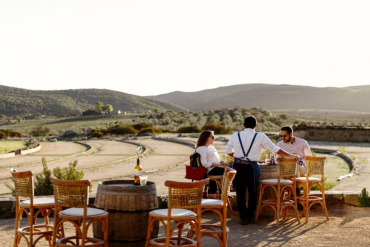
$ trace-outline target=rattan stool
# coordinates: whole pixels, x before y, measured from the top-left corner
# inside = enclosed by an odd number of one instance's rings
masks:
[[[256,214],[255,221],[256,223],[263,207],[270,206],[274,211],[274,218],[278,226],[279,224],[281,212],[285,209],[286,211],[283,218],[286,218],[288,208],[293,208],[297,219],[298,223],[300,223],[300,219],[298,213],[297,207],[296,184],[295,180],[296,178],[296,165],[298,159],[277,158],[278,166],[278,179],[268,179],[260,181],[259,190],[259,196],[257,209]],[[275,192],[277,198],[271,199],[262,200],[262,198],[264,191],[267,187],[271,187]],[[289,193],[287,198],[283,198],[285,190]],[[291,200],[291,195],[293,195],[294,200]],[[293,179],[289,180],[283,178]]]
[[[164,209],[154,210],[149,213],[148,232],[147,234],[146,247],[151,246],[187,246],[185,247],[195,246],[200,247],[201,245],[200,225],[201,215],[200,207],[201,205],[204,186],[208,183],[208,179],[200,181],[187,183],[185,182],[165,181],[165,186],[169,188],[168,203],[168,209]],[[165,230],[165,237],[150,239],[155,220],[161,222]],[[195,242],[192,238],[182,237],[182,230],[185,223],[189,223],[194,230],[197,236]],[[176,229],[178,229],[178,237],[171,237]],[[171,227],[171,222],[175,222],[175,226]]]
[[[100,209],[92,208],[88,208],[88,196],[90,181],[86,180],[72,181],[60,180],[54,177],[49,178],[53,184],[55,199],[55,210],[54,223],[53,246],[72,246],[74,247],[79,246],[94,247],[101,246],[108,247],[108,212]],[[104,240],[92,237],[88,237],[87,234],[89,228],[95,220],[102,223],[102,229],[104,233]],[[72,223],[76,230],[76,235],[67,237],[63,234],[59,234],[59,229],[63,227],[63,223]],[[57,242],[56,238],[60,238]]]
[[[304,190],[304,196],[298,197],[298,201],[303,207],[303,214],[306,219],[306,223],[308,222],[308,218],[309,212],[311,208],[314,204],[320,204],[323,210],[327,220],[329,220],[328,212],[327,211],[325,198],[324,177],[324,164],[327,157],[317,157],[305,156],[306,164],[306,177],[301,177],[296,179],[297,186],[303,186]],[[311,196],[309,195],[311,188],[316,183],[320,188],[322,195],[321,197],[317,196]],[[320,178],[312,177],[310,175],[320,175]]]
[[[49,246],[51,246],[51,242],[53,231],[53,225],[49,223],[49,213],[54,210],[54,198],[46,198],[34,199],[34,188],[33,175],[32,171],[17,172],[17,171],[11,168],[11,172],[15,186],[16,207],[16,217],[15,232],[14,247],[18,246],[22,237],[26,240],[29,247],[35,246],[40,239],[44,238],[49,242]],[[27,215],[29,226],[20,228],[20,222],[24,213]],[[36,224],[36,220],[40,213],[44,216],[44,223],[40,224]],[[27,197],[31,199],[20,202],[20,197]],[[35,209],[39,210],[35,213]]]

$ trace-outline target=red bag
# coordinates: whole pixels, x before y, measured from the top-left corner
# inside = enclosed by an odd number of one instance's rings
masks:
[[[207,170],[206,168],[202,166],[200,159],[200,154],[196,152],[194,152],[194,153],[190,155],[190,163],[189,167],[187,164],[186,169],[186,174],[185,178],[195,180],[203,180],[206,176]]]

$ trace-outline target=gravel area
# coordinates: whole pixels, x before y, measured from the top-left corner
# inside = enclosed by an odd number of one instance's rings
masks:
[[[238,225],[238,216],[230,216],[227,223],[230,230],[228,242],[229,246],[256,246],[260,247],[267,246],[271,247],[280,246],[344,246],[348,247],[353,246],[369,246],[370,240],[370,208],[360,208],[345,206],[343,207],[329,208],[329,212],[330,220],[326,221],[320,208],[314,209],[307,224],[305,223],[297,224],[296,220],[290,218],[282,223],[279,227],[269,219],[262,219],[256,224],[251,224],[244,226]],[[8,219],[4,220],[0,220],[0,245],[3,247],[8,247],[12,246],[14,235],[14,219]],[[208,238],[202,238],[202,246],[207,247],[214,247],[220,245],[214,239]],[[218,223],[217,218],[211,214],[202,215],[203,223]],[[74,229],[68,225],[67,233],[72,234]],[[48,246],[47,242],[41,241],[38,246]],[[21,222],[25,225],[25,219]],[[22,246],[26,246],[23,241]]]

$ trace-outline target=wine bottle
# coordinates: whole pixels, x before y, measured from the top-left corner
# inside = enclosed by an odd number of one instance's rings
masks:
[[[141,159],[137,158],[137,164],[135,168],[134,169],[134,184],[136,185],[140,185],[140,177],[138,177],[142,175],[142,167],[140,165],[140,160]]]

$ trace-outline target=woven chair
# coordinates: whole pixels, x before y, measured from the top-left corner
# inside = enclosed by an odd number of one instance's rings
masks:
[[[207,179],[196,182],[189,182],[191,183],[184,182],[166,181],[165,186],[169,188],[168,201],[168,209],[162,209],[151,211],[149,214],[148,230],[146,243],[146,247],[151,246],[184,246],[188,247],[193,246],[201,246],[200,224],[201,218],[201,205],[204,186],[208,183],[208,179]],[[165,237],[150,239],[154,224],[157,221],[161,222],[164,227],[165,233]],[[197,236],[195,242],[193,239],[182,236],[182,230],[185,223],[189,223],[194,230]],[[178,237],[172,237],[174,232],[178,228]],[[175,225],[171,228],[171,222],[174,221]]]
[[[15,232],[14,247],[18,246],[22,237],[26,240],[29,247],[36,246],[37,242],[43,238],[49,242],[49,246],[51,246],[51,242],[53,231],[53,225],[49,223],[49,213],[54,210],[54,198],[46,198],[34,199],[34,188],[33,175],[32,171],[17,172],[17,171],[11,168],[11,172],[15,186],[16,207],[16,217]],[[20,228],[20,222],[24,213],[26,214],[29,226]],[[44,216],[44,223],[40,224],[36,224],[36,220],[40,213]],[[26,197],[30,199],[20,202],[20,197]]]
[[[227,247],[227,237],[229,230],[226,225],[227,221],[227,208],[229,204],[229,200],[230,188],[232,182],[236,174],[236,170],[229,168],[225,168],[222,183],[222,192],[220,200],[214,199],[202,199],[201,212],[202,213],[206,211],[211,211],[215,213],[220,217],[220,221],[221,225],[207,224],[201,224],[201,237],[211,237],[215,239],[219,242],[221,247]],[[195,231],[190,231],[189,237],[193,237]]]
[[[108,213],[104,210],[88,207],[88,198],[90,182],[89,180],[70,181],[60,180],[54,177],[49,178],[53,184],[55,199],[54,233],[53,234],[53,246],[83,246],[81,247],[87,246],[91,247],[100,246],[108,247]],[[104,240],[87,236],[88,229],[94,221],[99,221],[102,225],[102,229],[104,233]],[[63,228],[63,223],[72,223],[76,231],[76,235],[67,237],[63,234],[59,234],[59,229]],[[55,240],[59,237],[58,241]]]
[[[222,199],[222,191],[223,185],[224,175],[207,175],[210,181],[215,181],[216,183],[218,188],[216,194],[209,194],[206,196],[210,199]],[[232,206],[230,202],[230,193],[228,192],[227,203],[228,208],[231,213],[234,213]],[[219,190],[221,190],[221,194],[220,195]],[[230,191],[230,188],[227,190]]]
[[[255,221],[256,223],[263,207],[271,207],[274,211],[274,220],[276,219],[277,226],[279,224],[281,212],[285,209],[284,219],[286,218],[288,209],[293,207],[298,223],[300,223],[300,219],[298,213],[297,207],[296,184],[296,172],[297,168],[296,164],[298,159],[277,158],[278,166],[278,179],[268,179],[260,181],[259,190],[259,196],[257,209],[256,214]],[[262,200],[262,198],[264,191],[268,187],[273,189],[275,193],[276,197],[274,199],[270,199]],[[288,192],[288,196],[284,197],[284,192]],[[291,200],[291,195],[293,195],[294,200]]]
[[[324,164],[327,157],[317,157],[305,156],[306,164],[306,177],[301,177],[296,179],[297,187],[302,186],[304,190],[304,196],[298,197],[298,201],[303,207],[303,214],[306,219],[306,223],[308,222],[308,218],[309,212],[311,208],[314,204],[320,204],[323,210],[327,220],[329,220],[326,204],[325,198],[324,177]],[[317,184],[320,188],[322,195],[321,197],[317,196],[310,196],[309,194],[312,186]],[[312,175],[319,175],[321,178],[312,177]]]

